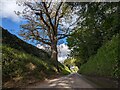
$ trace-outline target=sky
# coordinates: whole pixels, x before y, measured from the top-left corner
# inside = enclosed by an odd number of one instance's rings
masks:
[[[23,39],[23,38],[18,35],[19,33],[20,28],[21,30],[20,26],[23,22],[24,24],[24,21],[20,19],[21,18],[17,16],[14,11],[19,11],[23,10],[23,7],[19,7],[16,3],[16,0],[0,0],[0,26],[1,26],[5,29],[6,29],[11,33],[17,36],[18,38]],[[58,56],[58,60],[61,62],[63,62],[67,57],[70,52],[70,50],[69,50],[67,45],[65,44],[67,43],[66,40],[67,39],[62,39],[64,40],[61,40],[57,46],[59,50],[57,51],[59,51]],[[38,47],[38,48],[43,49],[44,49],[44,47],[40,45],[36,45],[36,44],[29,41],[25,41],[28,43]]]

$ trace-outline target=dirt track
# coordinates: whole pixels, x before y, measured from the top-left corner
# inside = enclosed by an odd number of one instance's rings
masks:
[[[49,80],[43,81],[45,82],[35,84],[35,85],[29,86],[26,88],[72,88],[70,89],[77,88],[98,88],[96,85],[91,82],[87,80],[83,77],[80,75],[76,73],[72,74],[59,78]]]

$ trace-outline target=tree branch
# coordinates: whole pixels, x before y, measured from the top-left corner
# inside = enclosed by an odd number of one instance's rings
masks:
[[[46,14],[48,18],[53,31],[54,36],[56,33],[55,29],[54,31],[54,26],[51,19],[46,5],[45,2],[42,2],[44,7],[46,11]]]
[[[26,2],[23,3],[31,9],[31,10],[36,11],[40,11],[40,9],[32,8],[34,7]]]
[[[38,16],[40,16],[41,19],[43,23],[48,27],[48,35],[51,40],[51,34],[50,34],[51,32],[50,32],[50,27],[49,24],[44,20],[44,17],[42,16],[42,12],[44,12],[47,15],[47,13],[44,11],[39,9],[35,9],[35,8],[33,8],[33,6],[27,3],[24,4],[29,7],[30,9],[34,11],[37,11],[37,12],[34,13]],[[50,2],[48,7],[50,7],[51,4],[51,2]],[[28,17],[25,18],[31,21]],[[46,29],[43,27],[44,29]],[[38,12],[38,11],[40,11]],[[38,29],[36,28],[36,29]],[[47,9],[47,8],[46,9]]]
[[[47,42],[47,40],[50,41],[49,39],[45,39],[39,36],[40,35],[35,35],[33,32],[32,30],[32,34],[36,39],[37,40],[45,44],[50,45],[52,44],[49,42]]]
[[[61,13],[61,14],[58,18],[57,23],[56,21],[57,24],[57,28],[59,24],[59,20],[64,16],[66,9],[67,11],[68,6],[66,6],[65,10],[64,8],[65,11]]]
[[[66,35],[67,34],[57,34],[61,36],[59,38],[58,36],[58,40],[62,39],[66,37],[71,36],[70,34]]]
[[[39,15],[43,23],[49,28],[50,28],[50,27],[46,21],[44,19],[42,14],[42,10],[39,14],[38,12],[34,14]]]
[[[56,25],[57,21],[57,16],[60,9],[60,7],[61,7],[63,2],[61,2],[56,12],[55,17],[55,26],[58,26]]]
[[[49,8],[52,2],[52,0],[51,0],[47,8]]]
[[[51,46],[51,43],[46,41],[43,40],[45,39],[37,38],[35,39],[41,42],[50,46]]]

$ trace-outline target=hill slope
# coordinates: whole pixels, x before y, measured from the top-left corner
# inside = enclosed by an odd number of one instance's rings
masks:
[[[2,31],[2,46],[0,46],[1,49],[2,47],[2,73],[3,83],[3,87],[16,87],[25,86],[30,83],[35,83],[33,82],[44,80],[46,78],[50,78],[56,75],[60,74],[69,74],[69,72],[65,69],[67,69],[66,67],[59,63],[59,66],[61,70],[61,73],[58,73],[53,61],[51,63],[49,54],[44,51],[37,48],[36,47],[26,43],[18,38],[14,35],[11,34],[6,30],[2,28],[1,27]]]
[[[22,40],[21,40],[14,35],[13,35],[6,30],[5,30],[1,28],[2,30],[2,44],[5,45],[9,46],[10,47],[18,50],[32,55],[39,57],[42,59],[49,59],[50,58],[49,54],[42,50],[35,47],[36,46],[32,46],[32,45],[27,43]]]

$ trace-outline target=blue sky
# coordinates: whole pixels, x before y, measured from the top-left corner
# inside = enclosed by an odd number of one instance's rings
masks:
[[[9,31],[11,33],[15,35],[19,38],[23,40],[23,39],[20,35],[19,37],[19,32],[21,28],[20,29],[20,24],[21,26],[22,22],[16,22],[14,21],[10,18],[2,18],[2,23],[0,23],[0,27],[1,26],[5,29]],[[36,46],[35,43],[33,43],[29,41],[24,41],[26,42],[35,46]]]
[[[5,29],[6,29],[11,33],[17,36],[18,38],[23,39],[22,37],[18,35],[21,28],[20,29],[20,25],[24,22],[20,21],[22,22],[16,22],[14,21],[10,18],[2,18],[2,23],[0,23],[0,27],[1,26]],[[59,45],[63,43],[67,43],[66,40],[66,38],[62,39],[61,41],[59,41],[58,45],[59,43]],[[31,41],[26,41],[26,42],[36,46],[35,43],[29,42]]]
[[[12,34],[16,34],[18,36],[17,33],[19,32],[20,29],[20,27],[19,27],[20,23],[14,22],[10,18],[2,18],[2,23],[0,24],[0,26],[2,26],[4,29],[7,29],[9,32],[11,32]],[[2,25],[1,25],[2,24]]]

